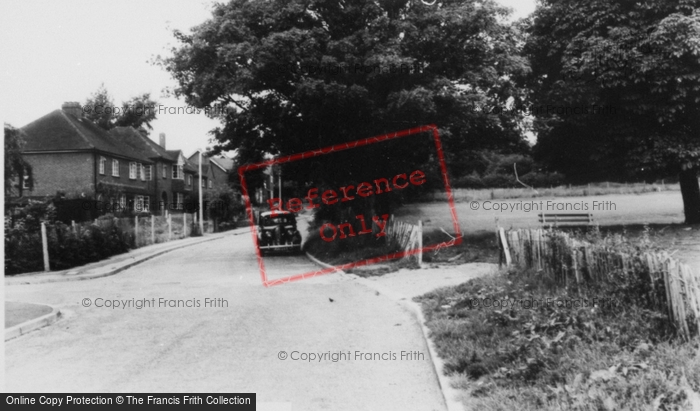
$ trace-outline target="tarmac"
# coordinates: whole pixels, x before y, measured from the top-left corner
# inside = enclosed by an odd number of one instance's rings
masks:
[[[491,274],[497,270],[497,265],[484,263],[474,263],[454,266],[438,266],[424,263],[424,269],[414,270],[405,269],[379,276],[363,278],[356,275],[338,271],[343,280],[357,282],[394,301],[412,314],[420,325],[448,410],[453,411],[464,409],[459,400],[459,392],[451,386],[449,379],[443,374],[444,364],[438,355],[435,345],[429,337],[430,332],[425,323],[425,319],[420,305],[413,301],[415,297],[440,288],[458,285],[476,277]],[[5,285],[17,285],[86,280],[114,275],[129,268],[163,254],[185,247],[216,240],[233,235],[249,234],[249,227],[244,227],[222,233],[211,234],[147,246],[98,262],[62,271],[29,273],[5,277]],[[61,315],[60,311],[52,307],[42,304],[6,301],[5,306],[5,341],[49,325],[57,321]],[[307,253],[308,258],[317,264],[326,267],[330,266]]]
[[[338,273],[346,280],[355,281],[394,301],[412,314],[421,328],[422,334],[428,348],[436,376],[446,404],[448,411],[461,411],[465,408],[460,401],[461,393],[451,385],[449,378],[444,373],[444,362],[438,354],[437,348],[430,338],[430,331],[426,325],[426,321],[421,306],[412,300],[413,298],[441,288],[455,286],[477,277],[495,273],[499,267],[495,264],[483,263],[469,263],[469,264],[450,266],[440,266],[428,264],[424,264],[422,269],[416,270],[403,269],[380,276],[374,276],[365,278],[339,270]],[[331,268],[332,266],[321,261],[308,253],[307,257],[316,263],[326,268]]]
[[[114,275],[129,268],[166,253],[185,247],[216,240],[232,235],[250,234],[249,227],[244,227],[221,233],[209,234],[199,237],[193,237],[155,244],[131,250],[126,253],[117,255],[110,258],[83,266],[59,271],[25,273],[11,276],[5,276],[5,285],[24,285],[57,282],[88,280]],[[60,310],[47,305],[24,302],[5,301],[5,341],[18,337],[29,332],[49,325],[57,321],[61,315]]]

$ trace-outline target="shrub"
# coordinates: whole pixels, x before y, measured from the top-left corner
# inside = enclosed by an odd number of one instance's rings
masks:
[[[57,221],[48,221],[46,225],[47,231],[48,248],[51,268],[55,270],[66,269],[101,260],[128,251],[129,247],[128,238],[118,227],[110,225],[103,227],[98,225],[80,226],[75,230],[67,225]],[[6,215],[5,222],[5,271],[7,275],[43,270],[43,258],[40,225],[40,219],[31,213],[27,213],[24,218],[12,219]]]

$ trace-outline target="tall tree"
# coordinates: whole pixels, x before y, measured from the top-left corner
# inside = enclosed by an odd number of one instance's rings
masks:
[[[123,102],[121,106],[115,106],[112,97],[102,83],[99,89],[88,98],[83,106],[85,109],[84,115],[105,130],[120,126],[131,126],[138,130],[145,130],[146,135],[148,135],[148,131],[153,129],[150,123],[156,119],[156,113],[157,101],[151,99],[149,93],[145,93],[134,97],[127,101]]]
[[[521,105],[523,96],[510,78],[528,68],[517,52],[518,33],[502,21],[509,11],[492,1],[461,0],[429,5],[407,0],[356,0],[352,1],[300,0],[249,1],[235,0],[214,7],[211,19],[196,27],[188,34],[176,31],[175,35],[181,44],[161,64],[177,80],[176,95],[185,97],[188,104],[209,110],[211,116],[221,120],[222,126],[212,131],[220,150],[238,150],[241,163],[253,161],[267,154],[278,155],[295,153],[430,123],[438,124],[449,162],[456,164],[465,162],[465,153],[486,148],[518,152],[526,147],[518,126],[517,111],[491,111],[482,107]],[[348,168],[343,164],[321,164],[317,162],[305,170],[298,168],[292,174],[304,181],[311,174],[331,184],[346,177]],[[370,166],[376,178],[386,160],[381,150],[368,150],[353,160]],[[403,151],[411,155],[410,146]]]
[[[677,173],[679,177],[687,224],[700,223],[700,188],[697,181],[700,161],[700,0],[682,0],[613,1],[605,0],[542,0],[533,16],[524,24],[528,37],[524,49],[531,62],[532,71],[525,84],[532,90],[532,106],[538,138],[535,154],[554,168],[577,180],[652,177]]]
[[[23,193],[23,182],[27,177],[30,188],[33,182],[32,167],[22,156],[22,150],[24,146],[24,139],[21,130],[13,127],[4,122],[4,192],[6,199],[16,195],[21,197]]]

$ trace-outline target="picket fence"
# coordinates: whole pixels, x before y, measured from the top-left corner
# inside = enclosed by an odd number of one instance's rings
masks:
[[[655,302],[664,310],[683,338],[690,338],[689,324],[695,323],[700,331],[700,278],[688,265],[671,258],[667,252],[642,252],[632,254],[618,251],[609,247],[574,238],[567,233],[553,230],[535,229],[522,229],[506,231],[499,227],[497,234],[501,251],[501,260],[505,259],[506,264],[513,263],[523,267],[535,269],[549,275],[563,285],[606,282],[613,275],[620,272],[638,275],[649,280],[653,289],[657,285],[663,284],[665,291],[665,301]]]

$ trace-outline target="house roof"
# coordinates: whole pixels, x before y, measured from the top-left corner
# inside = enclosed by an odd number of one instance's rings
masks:
[[[223,166],[214,161],[213,162],[214,158],[207,154],[203,152],[202,155],[202,168],[203,174],[207,174],[209,171],[209,169],[212,164],[220,168],[225,173],[228,171]],[[195,150],[187,159],[196,166],[198,165],[198,155],[201,150]]]
[[[178,160],[181,155],[184,160],[183,170],[186,172],[193,173],[198,175],[198,166],[194,164],[187,160],[187,159],[182,152],[182,150],[166,150],[169,155],[173,158],[176,163]]]
[[[146,162],[150,162],[147,156],[127,145],[121,144],[119,140],[106,131],[102,129],[86,118],[78,118],[61,110],[56,110],[21,128],[25,134],[26,144],[24,148],[24,152],[36,152],[74,150],[89,151],[96,150],[117,156]]]
[[[231,171],[234,167],[234,160],[225,156],[221,155],[223,156],[211,157],[211,161],[223,168],[226,171]]]
[[[110,130],[110,134],[121,142],[129,146],[133,149],[152,159],[161,159],[170,162],[174,162],[178,160],[172,157],[166,150],[147,137],[143,135],[138,131],[132,127],[116,127]]]

